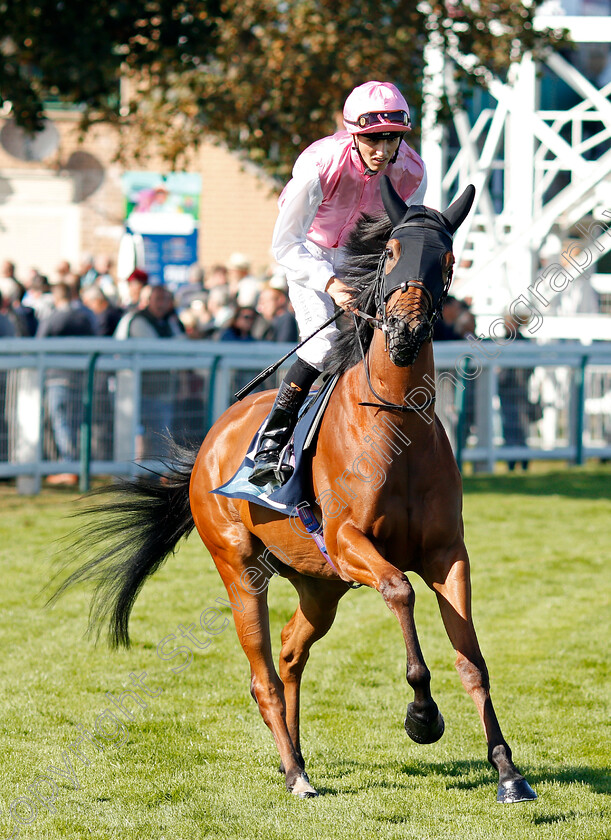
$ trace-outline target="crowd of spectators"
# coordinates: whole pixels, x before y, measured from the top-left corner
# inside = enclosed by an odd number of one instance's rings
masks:
[[[297,326],[288,297],[285,277],[281,271],[269,271],[261,277],[252,275],[248,258],[238,253],[231,255],[226,265],[215,265],[205,273],[197,263],[190,267],[188,281],[172,293],[168,287],[149,285],[147,272],[137,268],[125,280],[119,281],[112,274],[112,263],[107,257],[85,258],[75,270],[63,259],[48,278],[32,267],[21,279],[16,278],[14,264],[7,259],[0,267],[0,337],[86,336],[112,336],[123,339],[130,338],[179,337],[228,341],[298,341]]]
[[[176,338],[225,342],[251,342],[260,340],[296,343],[299,339],[297,326],[287,292],[286,278],[281,270],[269,270],[262,277],[252,274],[249,260],[244,254],[233,253],[225,265],[215,265],[205,272],[197,263],[190,267],[187,281],[172,293],[167,286],[151,285],[146,271],[137,268],[124,280],[116,280],[109,257],[86,258],[74,269],[66,259],[60,262],[49,278],[32,268],[20,278],[15,277],[15,265],[7,259],[0,266],[0,337],[112,336],[119,339],[140,338]],[[78,420],[70,406],[77,402],[75,376],[65,371],[50,371],[47,386],[53,436],[60,459],[73,460],[76,456],[75,443]],[[531,416],[527,416],[530,406],[526,395],[531,371],[524,371],[520,381],[513,382],[514,370],[501,372],[499,387],[503,425],[508,445],[524,446]],[[475,335],[476,325],[470,302],[448,295],[434,327],[434,342],[463,340]],[[143,382],[143,399],[154,416],[159,415],[159,426],[167,425],[167,406],[161,406],[156,384]],[[473,387],[466,392],[464,439],[474,421]],[[189,381],[183,402],[193,401],[194,386]]]
[[[297,343],[298,337],[297,326],[288,296],[285,275],[278,268],[269,270],[261,276],[252,275],[249,259],[243,254],[233,253],[225,265],[215,265],[205,272],[198,264],[191,265],[187,282],[172,292],[167,288],[149,285],[147,273],[137,267],[126,280],[118,281],[113,275],[109,257],[85,258],[74,271],[68,261],[62,260],[50,277],[45,277],[34,267],[21,278],[17,280],[14,264],[7,259],[0,267],[0,337],[86,336],[112,336],[122,339],[130,338],[179,337],[225,341],[244,341],[265,340]],[[448,296],[434,330],[434,341],[462,339],[475,332],[475,321],[469,302]]]

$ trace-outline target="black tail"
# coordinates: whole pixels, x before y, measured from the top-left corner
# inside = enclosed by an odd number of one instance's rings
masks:
[[[149,476],[126,480],[92,491],[88,497],[105,496],[106,500],[91,505],[75,515],[89,520],[72,534],[73,541],[68,550],[68,564],[88,555],[92,558],[78,568],[62,583],[48,601],[53,602],[74,584],[90,580],[96,583],[90,609],[89,630],[99,637],[103,624],[108,623],[108,640],[112,647],[129,646],[129,619],[133,605],[146,579],[157,571],[182,538],[190,533],[194,526],[189,500],[189,481],[198,450],[185,450],[174,444],[163,475],[153,473]]]

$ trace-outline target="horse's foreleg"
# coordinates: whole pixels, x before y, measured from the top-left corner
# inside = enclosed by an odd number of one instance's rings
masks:
[[[351,524],[344,524],[337,530],[337,560],[341,572],[355,581],[375,588],[379,591],[388,607],[399,621],[405,642],[407,657],[406,680],[414,692],[414,701],[408,705],[405,728],[409,736],[415,741],[422,744],[435,742],[443,735],[444,722],[430,691],[430,672],[425,663],[418,638],[414,620],[415,593],[405,574],[384,559],[365,535]]]
[[[480,650],[471,615],[471,593],[468,555],[462,546],[448,572],[439,574],[437,580],[426,581],[435,590],[445,628],[457,654],[456,667],[464,687],[475,703],[482,722],[488,747],[488,759],[499,774],[498,800],[502,802],[517,802],[536,798],[536,794],[514,765],[511,750],[504,738],[491,700],[487,667]]]
[[[282,631],[282,647],[280,655],[280,676],[284,685],[286,709],[286,719],[289,733],[301,762],[305,766],[300,747],[299,724],[300,687],[302,675],[309,656],[310,649],[314,643],[325,635],[331,627],[335,617],[338,602],[348,589],[342,584],[303,576],[292,581],[299,594],[300,602],[294,614]]]
[[[234,612],[234,618],[239,640],[248,658],[251,668],[251,693],[257,704],[262,717],[272,733],[285,771],[287,789],[299,797],[308,797],[317,795],[304,772],[300,758],[291,737],[287,726],[284,687],[274,667],[269,625],[269,616],[267,602],[267,589],[259,594],[250,594],[240,587],[240,595],[243,609]],[[237,580],[223,580],[231,596],[230,587],[232,582],[240,585]]]

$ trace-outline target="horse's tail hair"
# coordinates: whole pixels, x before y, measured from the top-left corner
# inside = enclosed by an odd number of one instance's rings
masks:
[[[131,479],[124,479],[92,491],[87,498],[103,497],[101,502],[96,500],[74,515],[87,520],[71,534],[72,541],[67,550],[67,562],[64,567],[89,555],[89,559],[66,578],[48,600],[52,603],[73,585],[92,580],[95,585],[89,613],[89,634],[98,639],[104,624],[108,622],[108,640],[111,647],[129,647],[129,619],[133,605],[146,579],[157,571],[170,554],[174,552],[178,542],[192,531],[194,524],[189,501],[190,478],[197,454],[197,449],[186,449],[169,440],[171,452],[164,464],[164,473],[151,473]]]

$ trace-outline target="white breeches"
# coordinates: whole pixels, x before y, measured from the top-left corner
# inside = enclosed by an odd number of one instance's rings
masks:
[[[288,280],[288,294],[294,310],[298,326],[301,341],[313,332],[323,323],[334,314],[336,308],[333,299],[329,294],[305,287]],[[297,351],[297,355],[304,361],[319,370],[323,370],[323,363],[333,343],[339,334],[339,329],[332,323],[321,331]]]

